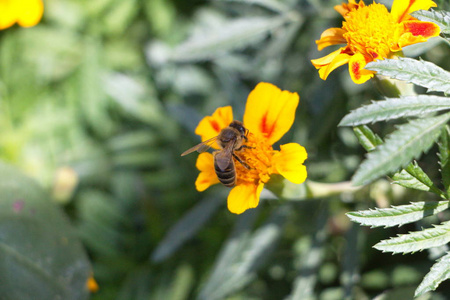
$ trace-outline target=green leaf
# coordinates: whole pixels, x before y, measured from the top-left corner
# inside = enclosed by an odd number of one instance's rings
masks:
[[[373,101],[373,103],[359,108],[346,115],[340,122],[339,126],[354,126],[388,120],[397,119],[402,117],[419,116],[432,112],[450,109],[450,98],[442,97],[431,95],[420,95],[418,96],[410,96],[399,98],[391,98],[384,101]]]
[[[171,57],[173,61],[182,62],[205,60],[211,59],[222,55],[231,50],[240,49],[260,41],[270,32],[286,23],[286,17],[248,17],[230,21],[208,29],[190,38],[189,40],[175,48]]]
[[[256,217],[255,210],[248,211],[240,217],[232,235],[227,241],[221,252],[210,277],[201,291],[197,299],[206,300],[222,299],[228,295],[235,293],[241,289],[255,277],[256,271],[260,268],[274,248],[276,242],[281,235],[283,226],[289,210],[288,206],[282,206],[272,214],[268,221],[259,228],[254,233],[250,233],[250,229]]]
[[[450,183],[450,142],[449,129],[447,125],[442,131],[438,145],[439,147],[439,152],[438,154],[439,158],[439,162],[441,169],[442,182],[444,186],[444,190],[446,191],[447,195],[449,195]]]
[[[397,59],[387,59],[368,63],[365,68],[369,70],[375,71],[380,74],[386,76],[396,79],[405,81],[428,88],[428,91],[440,91],[446,93],[450,93],[450,73],[432,63],[420,60],[421,61],[409,58],[401,58]]]
[[[365,226],[378,227],[382,226],[387,227],[399,226],[420,220],[428,216],[436,214],[449,208],[449,201],[429,202],[414,202],[408,205],[397,206],[393,206],[390,208],[379,208],[362,211],[347,213],[347,216],[353,221]]]
[[[403,170],[393,175],[392,178],[394,181],[393,183],[400,185],[407,188],[411,188],[424,191],[430,191],[435,193],[441,196],[442,192],[436,187],[432,181],[428,176],[420,167],[416,162],[410,164]]]
[[[215,198],[207,198],[200,202],[188,212],[172,227],[153,253],[151,257],[152,261],[159,262],[165,259],[175,252],[182,245],[196,233],[197,233],[223,203],[223,199],[219,197]]]
[[[384,252],[403,253],[407,253],[419,251],[430,248],[444,245],[450,242],[450,220],[440,225],[435,225],[435,227],[426,229],[421,231],[412,232],[408,234],[399,235],[398,237],[387,239],[389,240],[384,240],[376,244],[374,248]]]
[[[376,134],[368,127],[364,125],[365,126],[358,126],[354,128],[353,127],[354,132],[360,143],[365,149],[365,150],[369,152],[374,150],[377,146],[382,144],[383,142],[381,138]]]
[[[2,275],[0,287],[1,299],[88,299],[89,294],[86,288],[86,283],[91,271],[90,265],[83,247],[66,217],[51,201],[49,196],[33,181],[12,168],[0,163],[0,271]]]
[[[420,10],[415,12],[414,13],[413,11],[412,16],[422,21],[432,22],[436,24],[440,27],[442,33],[446,34],[450,34],[450,13],[446,11],[432,11]]]
[[[414,296],[417,297],[429,291],[433,291],[438,287],[440,283],[450,278],[450,252],[447,252],[447,254],[439,259],[431,268],[430,271],[424,278],[416,290]]]
[[[450,118],[450,113],[435,117],[412,120],[409,123],[398,126],[397,130],[388,136],[384,144],[380,145],[373,151],[367,154],[367,158],[359,167],[352,179],[354,185],[360,185],[366,184],[379,177],[395,171],[411,162],[411,160],[416,158],[429,149],[438,137],[442,127]]]

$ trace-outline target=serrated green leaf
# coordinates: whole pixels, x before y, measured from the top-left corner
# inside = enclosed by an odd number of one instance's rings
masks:
[[[366,184],[379,177],[395,171],[402,167],[406,166],[412,160],[420,156],[422,152],[426,152],[432,145],[438,137],[442,126],[446,124],[450,118],[450,113],[435,117],[412,120],[409,123],[398,126],[397,130],[388,136],[384,144],[380,145],[373,151],[368,153],[367,158],[359,167],[352,179],[353,184],[358,185]]]
[[[354,126],[388,120],[397,119],[403,117],[418,116],[432,112],[450,109],[450,98],[442,97],[431,95],[419,95],[417,96],[410,96],[399,98],[391,98],[384,101],[373,101],[373,103],[359,108],[346,115],[339,124],[339,126]]]
[[[364,125],[365,126],[358,126],[354,128],[353,127],[354,132],[360,143],[365,149],[365,150],[369,152],[373,150],[379,145],[383,143],[382,139],[376,134],[368,127]]]
[[[428,216],[436,214],[449,208],[449,200],[444,201],[434,202],[414,202],[408,205],[397,206],[393,206],[390,208],[379,208],[362,211],[352,212],[347,213],[347,216],[353,221],[365,226],[378,227],[382,226],[387,227],[399,226],[420,220]]]
[[[440,27],[442,33],[449,34],[450,34],[450,13],[446,11],[432,11],[420,10],[412,13],[412,16],[422,21],[431,22],[435,23],[436,24]]]
[[[263,38],[271,31],[281,26],[287,21],[286,17],[246,17],[248,18],[236,19],[224,24],[217,28],[211,28],[206,31],[196,35],[184,43],[178,46],[173,52],[171,57],[173,61],[182,62],[194,61],[211,59],[217,56],[222,55],[228,51],[242,48],[260,41]]]
[[[450,93],[450,73],[430,62],[416,60],[409,58],[401,58],[397,59],[389,59],[376,61],[368,63],[365,68],[369,70],[375,71],[380,74],[386,76],[396,79],[405,81],[428,88],[428,91],[440,91],[446,93]]]
[[[407,188],[411,188],[424,191],[430,191],[435,193],[440,196],[442,196],[442,191],[437,188],[429,177],[416,162],[410,164],[403,170],[393,175],[392,178],[394,181],[393,183],[403,186]]]
[[[429,291],[433,291],[438,287],[440,283],[450,278],[450,252],[447,252],[447,254],[439,259],[431,268],[429,273],[425,277],[417,288],[414,296],[417,297]]]
[[[408,253],[415,252],[434,247],[442,246],[450,242],[450,220],[440,225],[435,225],[435,227],[426,229],[421,231],[411,232],[407,234],[400,235],[396,237],[381,241],[373,247],[383,252],[404,253]]]

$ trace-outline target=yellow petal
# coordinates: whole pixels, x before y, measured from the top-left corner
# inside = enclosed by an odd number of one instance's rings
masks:
[[[219,183],[219,181],[215,172],[213,155],[209,152],[206,152],[199,154],[196,164],[197,169],[201,171],[197,178],[195,184],[197,191],[202,192],[208,188],[212,185]]]
[[[374,73],[373,71],[365,70],[364,68],[366,64],[366,61],[363,55],[359,53],[353,55],[350,60],[349,63],[349,72],[352,79],[356,84],[361,84],[373,77]]]
[[[18,17],[17,21],[20,26],[24,27],[28,27],[35,26],[41,19],[43,14],[44,8],[42,0],[18,0],[17,3],[17,7]]]
[[[321,79],[326,80],[328,76],[332,71],[341,66],[349,62],[351,56],[344,52],[347,48],[343,47],[331,53],[324,57],[317,59],[311,61],[314,66],[319,70],[319,75]]]
[[[394,0],[391,10],[391,14],[396,22],[400,23],[405,20],[411,19],[410,13],[419,10],[427,10],[432,7],[438,6],[433,1],[429,0]]]
[[[6,0],[8,1],[0,1],[0,30],[5,29],[12,26],[17,20],[17,14],[15,9],[14,4],[12,1]]]
[[[280,174],[288,180],[296,184],[300,184],[306,180],[307,174],[306,168],[303,164],[307,157],[307,153],[304,147],[296,143],[290,143],[280,146],[280,151],[275,153],[273,157],[273,165],[278,173]]]
[[[217,108],[215,112],[211,116],[207,116],[202,119],[199,123],[195,131],[197,135],[201,136],[201,140],[204,141],[214,137],[218,135],[222,129],[228,127],[233,120],[233,114],[231,106],[227,106],[225,107],[221,107]],[[214,148],[219,149],[219,145],[215,145]]]
[[[320,40],[317,40],[316,43],[318,45],[318,49],[319,51],[329,46],[339,44],[343,44],[347,42],[343,35],[346,31],[341,28],[330,28],[326,30],[321,34]]]
[[[260,195],[264,185],[265,184],[261,183],[257,185],[251,184],[242,184],[234,187],[230,192],[227,199],[227,203],[229,211],[236,214],[240,214],[248,209],[257,207],[259,203]]]
[[[362,0],[358,3],[357,4],[355,0],[349,0],[348,3],[342,3],[344,4],[334,6],[334,9],[338,12],[343,16],[345,17],[349,11],[360,8],[365,6],[364,2]]]
[[[292,93],[288,91],[282,91],[274,85],[269,83],[259,83],[249,95],[247,101],[244,116],[244,126],[252,133],[266,138],[269,143],[272,144],[279,140],[291,127],[295,118],[295,111],[299,102],[299,97],[297,93]]]

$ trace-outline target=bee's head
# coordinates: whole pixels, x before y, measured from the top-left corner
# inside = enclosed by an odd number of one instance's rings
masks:
[[[245,136],[247,131],[245,127],[244,127],[242,122],[236,120],[232,122],[231,122],[229,126],[237,130],[241,135],[241,136]]]

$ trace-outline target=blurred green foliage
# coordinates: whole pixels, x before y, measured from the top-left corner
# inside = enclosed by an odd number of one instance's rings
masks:
[[[55,195],[58,189],[69,189],[67,196],[54,199],[70,218],[88,254],[99,289],[91,298],[96,299],[360,299],[411,299],[415,288],[432,265],[430,259],[447,250],[394,257],[370,248],[381,239],[414,229],[414,225],[386,230],[362,228],[352,224],[344,214],[350,210],[414,201],[435,199],[432,195],[410,192],[381,180],[357,192],[319,199],[276,200],[266,196],[258,208],[237,216],[226,211],[227,188],[218,185],[201,194],[195,190],[195,155],[181,158],[180,153],[199,142],[193,132],[200,119],[220,106],[232,105],[237,119],[241,119],[248,94],[259,81],[271,82],[284,89],[300,93],[300,103],[293,128],[279,143],[298,142],[308,150],[308,177],[314,181],[335,182],[349,180],[365,154],[350,128],[337,128],[337,124],[348,111],[380,97],[372,84],[354,85],[344,67],[334,72],[323,82],[309,61],[322,56],[314,42],[325,28],[338,26],[342,20],[332,7],[341,1],[297,0],[221,0],[207,1],[157,0],[46,0],[44,19],[38,26],[27,29],[16,27],[0,32],[0,156],[3,161],[18,167]],[[422,50],[415,48],[410,52],[449,69],[448,46],[437,41]],[[449,283],[444,283],[433,295],[423,299],[444,299],[450,292]],[[374,130],[383,134],[392,131],[393,124],[376,125]],[[422,167],[432,173],[439,168],[424,157]],[[60,168],[73,169],[76,178],[61,178]],[[449,8],[448,1],[437,1],[442,9]],[[426,228],[432,221],[416,224]]]

